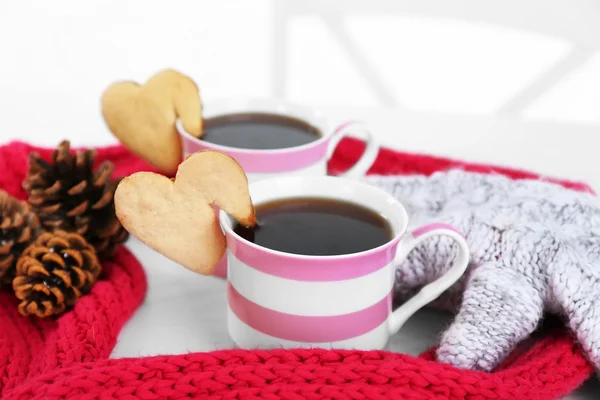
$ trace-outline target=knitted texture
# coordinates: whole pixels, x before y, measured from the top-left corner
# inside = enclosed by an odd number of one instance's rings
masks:
[[[367,177],[368,182],[391,193],[407,207],[413,226],[435,221],[452,224],[465,234],[471,253],[471,262],[466,275],[435,302],[441,307],[459,310],[454,322],[443,335],[437,354],[439,360],[461,368],[492,370],[521,341],[533,332],[545,311],[563,316],[593,363],[600,369],[600,316],[596,311],[600,305],[600,199],[592,194],[575,192],[556,184],[527,179],[516,181],[501,175],[475,173],[455,170],[448,172],[438,172],[431,176]],[[421,287],[444,274],[451,266],[458,250],[453,239],[439,236],[425,241],[412,252],[397,270],[396,292],[401,299],[407,299]]]
[[[126,249],[120,248],[112,260],[103,263],[103,273],[89,295],[82,298],[71,311],[54,320],[42,320],[20,317],[16,311],[17,301],[11,293],[0,293],[0,398],[5,399],[52,399],[77,398],[160,399],[190,397],[217,399],[467,399],[554,399],[571,391],[591,375],[593,369],[569,335],[560,329],[546,333],[532,345],[527,343],[518,348],[492,373],[462,370],[433,361],[434,351],[415,357],[383,351],[293,350],[234,350],[142,358],[108,359],[121,326],[142,301],[146,286],[142,268]],[[495,168],[478,165],[467,165],[449,160],[399,153],[384,149],[371,171],[378,174],[419,173],[428,175],[439,169],[457,167],[489,172]],[[5,173],[0,176],[0,187],[21,199],[26,198],[20,184],[25,175],[27,156],[32,147],[21,143],[0,147],[0,165]],[[120,147],[98,149],[98,162],[107,158],[115,163],[117,175],[126,175],[149,167]],[[329,166],[332,171],[343,171],[358,157],[364,146],[355,140],[343,140]],[[514,178],[535,177],[530,174],[513,170],[495,169]],[[585,189],[585,184],[564,183],[572,188]],[[51,150],[35,149],[48,158]]]

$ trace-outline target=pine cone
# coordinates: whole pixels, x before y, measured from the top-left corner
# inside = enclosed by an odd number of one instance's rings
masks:
[[[17,262],[16,269],[16,276],[13,281],[13,289],[17,298],[22,301],[17,308],[22,315],[34,315],[42,318],[62,313],[69,307],[73,306],[79,297],[83,294],[88,293],[100,274],[101,267],[93,247],[79,234],[58,230],[54,232],[44,232],[25,250]]]
[[[26,202],[17,200],[4,191],[0,190],[0,284],[6,285],[10,285],[15,274],[15,265],[23,250],[35,239],[39,232],[39,221],[36,215],[32,212],[30,207]]]
[[[108,161],[102,162],[96,170],[93,168],[96,152],[92,150],[81,151],[71,154],[69,141],[63,141],[53,154],[51,163],[46,162],[36,153],[30,153],[28,175],[23,185],[29,196],[29,201],[45,229],[51,231],[58,229],[75,232],[82,235],[90,244],[94,246],[99,257],[103,258],[110,257],[117,246],[127,240],[128,234],[116,217],[113,197],[118,181],[110,180],[115,166]]]

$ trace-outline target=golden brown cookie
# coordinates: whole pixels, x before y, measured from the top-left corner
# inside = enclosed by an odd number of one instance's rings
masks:
[[[224,210],[241,223],[247,226],[254,226],[256,222],[255,212],[248,190],[248,183],[245,173],[234,159],[220,152],[208,150],[193,154],[180,164],[174,180],[161,175],[149,172],[138,172],[122,180],[116,190],[114,198],[117,216],[125,228],[147,245],[165,256],[191,270],[204,275],[209,275],[213,273],[226,248],[226,241],[219,224],[218,217],[211,205],[215,205]]]
[[[197,137],[201,135],[203,130],[202,109],[198,88],[192,79],[176,71],[168,69],[156,74],[143,85],[133,82],[118,82],[109,86],[102,95],[102,115],[110,130],[128,149],[166,174],[174,174],[182,157],[182,148],[181,141],[176,129],[176,120],[179,118],[187,132]]]

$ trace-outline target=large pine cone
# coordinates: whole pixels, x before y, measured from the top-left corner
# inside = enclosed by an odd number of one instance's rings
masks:
[[[110,257],[116,247],[127,239],[128,234],[116,217],[113,197],[118,181],[110,179],[115,166],[108,161],[102,162],[95,171],[93,167],[96,154],[94,150],[78,151],[71,155],[69,141],[63,141],[53,154],[51,163],[46,162],[35,152],[30,154],[28,175],[23,185],[29,196],[29,201],[45,229],[51,231],[59,229],[79,233],[95,248],[99,257],[103,258]]]
[[[17,298],[21,301],[17,310],[23,315],[34,315],[38,317],[47,317],[61,313],[73,305],[81,295],[89,292],[101,272],[101,266],[94,249],[81,235],[58,230],[54,232],[44,232],[25,250],[17,262],[16,271],[16,276],[13,281],[13,289]]]
[[[14,277],[16,263],[22,252],[38,235],[40,226],[37,216],[32,212],[30,207],[26,202],[17,200],[4,191],[0,190],[0,284],[9,285]]]

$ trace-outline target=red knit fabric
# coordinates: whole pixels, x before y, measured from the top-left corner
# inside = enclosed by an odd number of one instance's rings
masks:
[[[5,399],[52,399],[75,398],[158,399],[192,397],[211,399],[517,399],[553,399],[568,393],[582,383],[594,371],[570,336],[561,330],[545,335],[533,345],[515,352],[495,373],[464,371],[432,361],[432,350],[418,358],[384,351],[294,350],[254,351],[234,350],[128,359],[108,359],[122,325],[142,302],[147,287],[141,264],[125,249],[121,247],[113,261],[104,263],[104,272],[91,294],[82,298],[72,311],[54,320],[42,320],[20,317],[16,311],[17,300],[9,293],[0,293],[0,398]],[[531,173],[481,165],[467,164],[445,159],[383,150],[371,173],[431,173],[437,170],[455,167],[476,171],[502,173],[515,178],[536,177]],[[21,199],[25,197],[20,185],[25,175],[27,155],[34,148],[22,142],[0,147],[0,187]],[[148,170],[148,166],[120,147],[98,149],[98,160],[109,159],[115,163],[117,175],[127,175],[138,170]],[[353,140],[344,140],[330,165],[330,171],[344,171],[362,151],[362,144]],[[584,184],[563,182],[565,186],[581,190],[592,191]],[[35,149],[47,157],[51,151]]]

